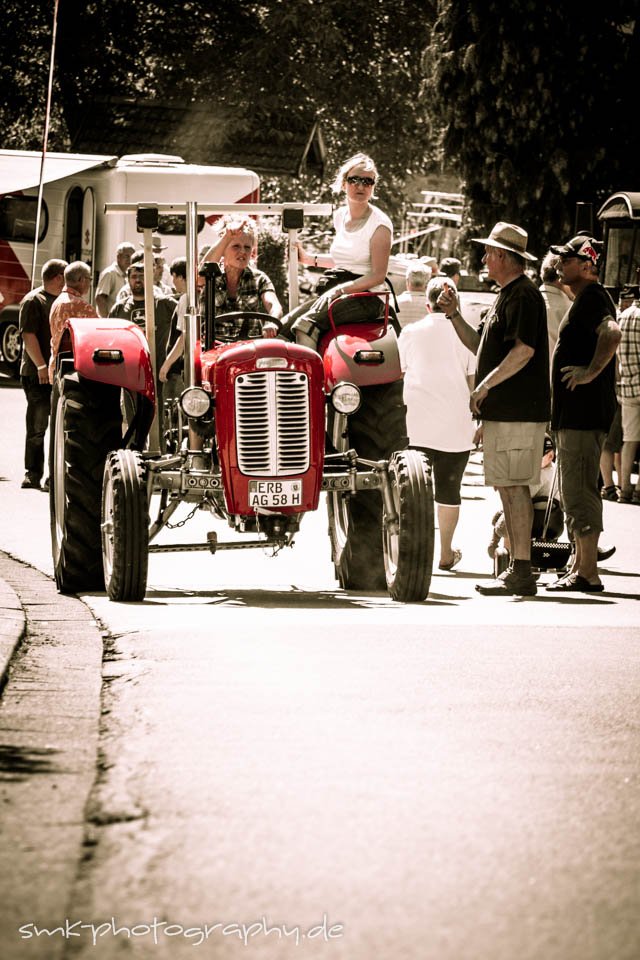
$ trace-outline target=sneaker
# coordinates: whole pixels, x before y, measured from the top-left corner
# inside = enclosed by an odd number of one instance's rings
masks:
[[[537,584],[536,577],[532,574],[527,577],[518,577],[512,569],[508,569],[497,579],[483,583],[476,584],[475,590],[485,596],[535,596],[537,593]]]
[[[27,472],[21,484],[21,489],[41,489],[40,483],[40,479],[34,475]]]

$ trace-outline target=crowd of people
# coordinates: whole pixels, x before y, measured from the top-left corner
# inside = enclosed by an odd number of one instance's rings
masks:
[[[534,509],[530,490],[538,488],[551,434],[557,459],[560,498],[573,548],[568,569],[546,588],[555,593],[604,591],[598,571],[598,542],[603,526],[603,499],[640,504],[640,480],[631,483],[640,436],[640,302],[636,288],[631,302],[620,313],[599,280],[600,243],[584,234],[548,248],[533,279],[527,232],[518,225],[498,221],[488,235],[471,241],[484,247],[483,265],[499,292],[478,329],[465,320],[457,290],[463,263],[454,257],[410,261],[406,289],[397,299],[393,321],[398,333],[410,446],[422,451],[432,467],[440,542],[439,569],[452,572],[463,556],[453,541],[460,517],[461,485],[471,450],[481,445],[485,482],[499,494],[504,535],[511,555],[508,569],[495,580],[475,586],[481,595],[533,596],[538,583],[530,561]],[[299,244],[299,262],[324,270],[313,297],[285,316],[271,280],[255,266],[256,237],[254,220],[223,217],[217,242],[201,254],[201,261],[218,263],[220,275],[214,296],[217,314],[251,310],[268,316],[259,322],[262,336],[281,336],[316,349],[332,318],[337,325],[376,319],[391,294],[387,277],[394,232],[390,218],[373,201],[380,175],[372,158],[361,152],[347,159],[338,171],[332,189],[345,200],[334,213],[334,236],[328,253],[312,253]],[[47,261],[42,270],[42,285],[24,297],[20,310],[20,328],[24,344],[21,378],[27,399],[24,488],[41,488],[44,471],[44,437],[48,423],[54,359],[68,317],[109,316],[144,324],[144,254],[127,242],[118,245],[113,262],[100,273],[93,306],[86,300],[91,284],[91,268],[83,262]],[[161,238],[154,234],[154,304],[159,381],[179,392],[186,305],[186,259],[165,263]]]

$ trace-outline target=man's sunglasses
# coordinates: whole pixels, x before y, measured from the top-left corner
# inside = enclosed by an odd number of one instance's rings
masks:
[[[363,186],[372,187],[375,183],[375,178],[363,176],[346,176],[346,182],[351,185],[362,184]]]

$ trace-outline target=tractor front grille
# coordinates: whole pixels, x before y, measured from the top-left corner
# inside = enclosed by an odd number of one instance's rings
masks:
[[[236,440],[239,468],[243,474],[251,476],[284,476],[305,473],[309,467],[310,447],[309,398],[308,379],[305,374],[286,370],[273,370],[239,375],[235,383]]]

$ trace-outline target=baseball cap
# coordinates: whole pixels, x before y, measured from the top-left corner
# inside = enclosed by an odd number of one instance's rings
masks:
[[[550,247],[551,252],[561,257],[571,256],[575,256],[585,260],[590,260],[594,265],[598,262],[603,246],[602,242],[585,235],[577,235],[563,245]]]

